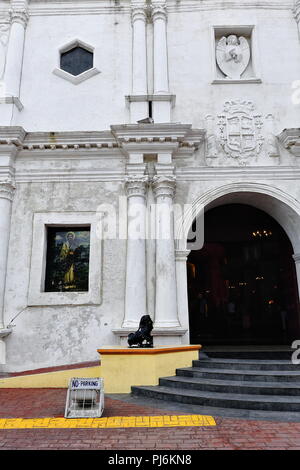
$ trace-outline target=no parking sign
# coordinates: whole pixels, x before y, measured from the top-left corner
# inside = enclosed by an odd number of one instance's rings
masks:
[[[71,378],[69,384],[67,395],[65,411],[65,418],[101,417],[104,407],[104,382],[102,378]]]

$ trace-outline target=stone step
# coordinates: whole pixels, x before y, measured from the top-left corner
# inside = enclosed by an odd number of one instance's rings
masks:
[[[254,350],[251,349],[247,350],[226,350],[212,351],[204,349],[200,351],[200,358],[201,356],[201,352],[207,354],[208,357],[213,358],[241,359],[245,359],[280,360],[290,360],[294,350],[286,348],[282,350],[267,350],[260,349]]]
[[[291,364],[293,362],[286,360],[250,360],[228,359],[214,359],[202,359],[193,361],[193,366],[197,367],[214,369],[255,370],[268,370],[299,371],[300,374],[300,365]]]
[[[159,383],[160,386],[213,392],[246,394],[269,395],[296,396],[300,396],[300,382],[299,384],[291,382],[290,383],[282,382],[266,382],[234,381],[211,379],[207,379],[191,377],[177,376],[172,377],[166,377],[160,378]]]
[[[212,369],[196,367],[192,367],[188,368],[180,368],[175,371],[177,376],[195,377],[211,379],[226,380],[264,382],[298,382],[300,386],[300,370],[294,371],[283,371],[255,370],[251,371],[247,370],[219,369]]]
[[[175,388],[163,386],[136,386],[131,388],[133,396],[141,396],[158,399],[196,405],[215,407],[240,409],[274,411],[300,411],[300,397],[288,396],[254,395],[227,393],[222,393],[194,390],[179,388]]]

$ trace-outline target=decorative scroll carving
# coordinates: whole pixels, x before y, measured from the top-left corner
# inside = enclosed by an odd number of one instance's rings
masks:
[[[250,59],[250,48],[248,42],[246,38],[242,36],[238,38],[236,35],[230,35],[227,37],[223,37],[218,41],[216,49],[216,55],[217,63],[221,71],[225,74],[226,78],[231,79],[240,79],[242,74],[246,69],[249,63]]]

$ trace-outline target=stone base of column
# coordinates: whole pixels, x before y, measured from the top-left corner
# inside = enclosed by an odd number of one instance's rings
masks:
[[[181,328],[168,328],[163,327],[159,328],[154,328],[152,332],[154,346],[164,345],[179,345],[183,344],[183,338],[186,334],[188,330]],[[133,333],[137,330],[138,326],[134,330],[134,328],[123,327],[119,329],[113,329],[112,331],[119,339],[119,343],[121,346],[128,347],[127,338],[129,333]]]

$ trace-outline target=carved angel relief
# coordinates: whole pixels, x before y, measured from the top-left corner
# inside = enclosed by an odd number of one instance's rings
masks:
[[[218,116],[219,120],[218,123],[220,134],[220,144],[227,155],[233,158],[243,158],[254,157],[259,154],[263,144],[264,138],[261,134],[261,130],[263,125],[262,116],[254,113],[255,107],[251,101],[234,100],[236,101],[227,101],[224,106],[224,113]]]
[[[246,38],[242,36],[238,38],[236,35],[230,35],[227,37],[223,37],[218,41],[216,49],[216,55],[217,63],[221,71],[225,74],[226,78],[231,79],[240,79],[242,74],[246,69],[249,63],[250,59],[250,48],[248,42]]]

